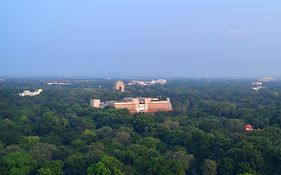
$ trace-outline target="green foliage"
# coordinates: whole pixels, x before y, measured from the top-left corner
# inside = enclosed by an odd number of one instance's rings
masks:
[[[40,139],[40,137],[36,136],[29,136],[25,138],[25,143],[29,145],[33,145],[38,143]]]
[[[153,137],[145,137],[144,139],[140,141],[140,144],[145,146],[150,149],[156,149],[158,145],[160,142],[160,140]]]
[[[128,144],[130,142],[131,138],[130,134],[124,131],[120,131],[122,132],[118,132],[115,137],[116,137],[117,142],[121,144]]]
[[[42,165],[42,169],[41,167],[38,171],[38,174],[42,173],[40,174],[44,175],[42,174],[51,175],[61,175],[65,174],[63,172],[63,162],[59,160],[55,161],[45,161]]]
[[[90,166],[87,170],[87,175],[123,175],[122,170],[124,165],[118,160],[116,158],[107,156],[103,156],[101,160],[97,163],[94,165]]]
[[[251,80],[169,80],[167,85],[143,87],[130,86],[124,94],[112,91],[113,80],[98,80],[76,83],[66,86],[47,86],[43,81],[27,80],[10,80],[0,84],[0,174],[7,175],[12,174],[69,175],[92,174],[112,175],[117,174],[139,175],[144,174],[162,175],[179,174],[204,174],[235,175],[239,174],[268,175],[281,174],[281,95],[281,82],[266,83],[267,88],[257,92],[251,91]],[[103,100],[118,100],[129,96],[162,97],[170,97],[173,105],[173,112],[169,113],[141,114],[130,115],[127,110],[117,110],[112,108],[96,109],[89,107],[89,99],[94,98],[99,98]],[[44,93],[39,96],[24,98],[17,95],[24,89],[35,89],[43,87]],[[244,126],[249,123],[254,127],[254,131],[244,132]],[[98,88],[100,84],[104,88]]]
[[[216,161],[207,159],[205,159],[202,167],[202,174],[205,175],[216,175],[217,173],[217,165]]]
[[[34,145],[30,151],[30,153],[35,160],[42,162],[46,160],[52,160],[53,156],[57,150],[57,147],[56,146],[52,144],[43,143],[39,143],[35,145]]]
[[[65,171],[67,175],[68,174],[78,175],[81,174],[86,174],[86,170],[88,165],[86,163],[86,156],[78,152],[67,157],[65,161],[65,166],[67,167]]]
[[[4,148],[4,145],[0,140],[0,150],[1,152]]]
[[[48,168],[40,168],[38,171],[38,175],[52,175],[52,171]]]
[[[169,168],[172,168],[173,171],[171,172],[175,172],[175,174],[183,175],[187,173],[185,172],[189,169],[190,165],[194,159],[194,156],[192,155],[187,154],[185,151],[181,150],[176,150],[178,151],[172,152],[167,153],[166,158],[172,160],[172,166]]]
[[[109,169],[107,168],[106,167],[104,163],[100,162],[96,164],[91,166],[87,169],[87,175],[111,175],[111,173]]]
[[[93,140],[94,142],[94,140],[96,136],[96,134],[91,130],[87,129],[83,131],[81,138],[83,138],[87,143],[91,143]]]
[[[36,164],[36,162],[29,154],[17,152],[12,152],[14,153],[7,154],[7,155],[3,157],[2,161],[5,166],[7,167],[9,174],[14,175],[27,175],[31,173],[34,169]]]

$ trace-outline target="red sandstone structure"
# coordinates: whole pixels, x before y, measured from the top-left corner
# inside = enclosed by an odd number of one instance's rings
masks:
[[[125,86],[124,82],[119,80],[120,81],[116,81],[115,86],[114,85],[115,90],[122,92],[126,91],[125,90]]]
[[[157,98],[149,98],[140,97],[136,98],[124,98],[124,100],[122,101],[110,101],[102,102],[98,99],[92,99],[91,102],[91,106],[95,108],[103,108],[108,106],[113,107],[117,109],[128,109],[130,113],[147,113],[164,112],[168,112],[172,111],[172,106],[169,98],[168,97],[166,101],[161,101]]]

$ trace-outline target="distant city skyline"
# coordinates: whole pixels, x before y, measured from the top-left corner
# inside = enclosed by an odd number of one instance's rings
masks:
[[[206,77],[225,78],[251,78],[267,76],[281,77],[281,10],[281,1],[275,0],[264,1],[260,0],[212,1],[190,1],[180,0],[170,1],[156,0],[128,1],[130,0],[114,1],[110,0],[96,1],[51,0],[47,1],[24,0],[0,1],[0,76],[21,76],[86,77],[164,77],[202,78]]]

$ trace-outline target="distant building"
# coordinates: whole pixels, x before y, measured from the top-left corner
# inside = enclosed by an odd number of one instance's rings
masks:
[[[168,97],[166,101],[161,101],[157,98],[146,98],[142,97],[134,98],[130,98],[126,97],[123,101],[112,101],[100,102],[100,100],[98,99],[92,99],[90,103],[92,107],[97,108],[103,108],[108,106],[113,107],[117,109],[128,109],[130,113],[147,113],[164,112],[168,112],[172,111],[172,106],[169,98]]]
[[[28,90],[26,90],[21,93],[18,94],[21,96],[35,96],[40,94],[42,94],[40,93],[44,91],[41,89],[36,90],[38,91],[31,92]]]
[[[264,89],[263,84],[263,82],[261,81],[257,81],[259,82],[255,82],[251,84],[254,86],[252,89],[258,91],[262,89],[263,87]]]
[[[251,84],[255,87],[251,88],[256,91],[260,91],[262,89],[266,87],[263,86],[263,82],[264,83],[270,82],[275,80],[271,77],[264,77],[262,78],[258,81]]]
[[[252,125],[248,124],[244,126],[244,130],[247,131],[253,131],[253,129]]]
[[[167,83],[167,80],[163,79],[158,79],[156,80],[147,81],[137,80],[132,80],[128,82],[129,87],[130,86],[134,85],[147,86],[154,85],[156,84],[163,85]]]
[[[252,83],[252,85],[258,86],[262,86],[264,84],[260,81]]]
[[[72,83],[57,82],[48,82],[47,85],[68,85]]]
[[[101,108],[101,103],[99,99],[93,99],[90,101],[90,105],[95,108]]]
[[[263,77],[259,80],[262,82],[269,82],[274,81],[273,77],[267,76],[269,77]]]
[[[124,82],[119,80],[120,81],[116,81],[115,86],[114,85],[115,90],[122,92],[126,91],[125,90],[125,86]]]

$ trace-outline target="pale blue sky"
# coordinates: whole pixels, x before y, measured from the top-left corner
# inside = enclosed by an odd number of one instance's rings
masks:
[[[0,75],[22,75],[27,76],[46,75],[69,76],[73,75],[80,76],[123,75],[185,77],[202,77],[206,76],[217,77],[247,77],[268,75],[281,76],[281,0],[275,0],[176,0],[60,0],[2,0],[0,4]]]

